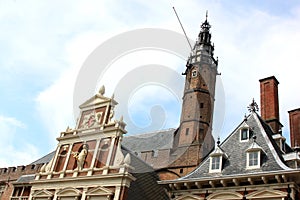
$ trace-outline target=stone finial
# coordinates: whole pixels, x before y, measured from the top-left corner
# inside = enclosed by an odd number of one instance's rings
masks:
[[[220,137],[218,137],[217,141],[217,145],[219,148],[220,144]]]
[[[111,99],[114,99],[114,92],[111,97]]]
[[[71,129],[68,125],[65,132],[69,132],[72,131],[72,127]]]
[[[99,90],[98,93],[103,96],[105,92],[105,87],[106,86],[102,85]]]

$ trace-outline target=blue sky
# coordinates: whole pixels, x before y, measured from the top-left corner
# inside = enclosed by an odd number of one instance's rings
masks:
[[[189,37],[195,40],[200,30],[199,26],[204,19],[206,10],[209,10],[209,20],[212,26],[212,39],[215,44],[215,55],[219,57],[219,70],[222,74],[218,82],[224,89],[219,90],[216,102],[219,106],[215,124],[215,135],[220,135],[222,139],[227,135],[239,124],[247,110],[247,106],[254,97],[259,104],[259,79],[273,75],[279,80],[280,104],[281,121],[284,125],[284,134],[288,139],[288,110],[300,107],[298,87],[300,69],[298,62],[300,47],[300,3],[296,0],[263,0],[227,1],[216,0],[166,1],[120,1],[114,0],[92,1],[38,1],[0,0],[0,88],[1,94],[0,105],[0,167],[27,164],[54,149],[57,143],[55,139],[68,125],[75,126],[72,101],[75,81],[83,62],[94,49],[115,35],[138,28],[162,28],[182,33],[171,6],[175,6]],[[152,130],[177,126],[180,112],[180,97],[165,88],[160,88],[158,83],[139,88],[129,95],[128,101],[130,116],[127,120],[136,124],[141,129],[133,129],[133,126],[128,126],[129,135],[141,131]],[[103,84],[107,85],[106,95],[110,96],[121,78],[135,67],[147,64],[161,64],[170,67],[179,74],[184,71],[184,60],[164,52],[143,51],[132,53],[114,62],[99,81],[95,88]],[[150,126],[152,122],[160,122],[159,119],[151,119],[151,110],[164,118],[165,122]],[[116,117],[123,115],[117,111]],[[121,108],[122,101],[117,99]],[[140,108],[147,112],[140,112]]]

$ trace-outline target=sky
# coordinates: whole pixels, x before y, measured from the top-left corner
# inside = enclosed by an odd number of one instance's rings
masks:
[[[116,43],[116,37],[130,32],[137,33],[139,29],[168,30],[182,35],[182,31],[172,8],[174,5],[189,38],[195,40],[200,30],[200,25],[205,19],[206,10],[208,10],[208,19],[211,25],[212,40],[215,45],[215,54],[219,59],[218,69],[221,74],[217,80],[216,102],[214,128],[214,135],[223,139],[233,131],[243,119],[253,98],[259,103],[259,79],[274,75],[279,81],[280,120],[284,126],[283,134],[289,140],[289,124],[287,111],[300,107],[300,95],[298,91],[300,67],[298,60],[300,49],[300,2],[296,0],[246,0],[242,1],[234,0],[229,1],[215,0],[162,0],[158,1],[118,0],[90,0],[86,1],[68,0],[62,1],[0,0],[0,88],[1,94],[0,105],[0,167],[25,165],[54,150],[57,144],[56,137],[69,126],[75,127],[78,110],[74,109],[77,96],[75,88],[82,71],[83,66],[93,53],[103,60],[109,57],[108,53],[97,54],[97,48],[104,44],[111,44],[128,47],[141,39],[148,40],[152,37],[149,33]],[[116,120],[123,114],[129,135],[138,133],[177,127],[180,116],[182,91],[184,80],[180,73],[185,71],[185,64],[188,54],[183,53],[179,55],[166,49],[140,47],[119,55],[106,66],[102,66],[100,61],[97,82],[87,88],[80,86],[81,91],[89,90],[94,94],[103,83],[106,87],[106,97],[115,93],[115,99],[119,102],[115,116]],[[172,37],[159,39],[169,41]],[[187,44],[178,47],[188,48]],[[110,50],[115,46],[109,46]]]

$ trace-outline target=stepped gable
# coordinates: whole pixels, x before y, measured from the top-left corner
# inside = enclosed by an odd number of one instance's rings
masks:
[[[274,171],[287,170],[291,169],[285,165],[282,153],[274,141],[272,137],[272,133],[270,129],[261,119],[256,112],[253,112],[230,134],[220,146],[229,157],[225,160],[220,173],[209,173],[210,163],[209,156],[204,160],[201,165],[188,175],[178,180],[185,180],[202,178],[217,177],[224,177],[228,176],[254,174]],[[252,131],[256,138],[256,142],[262,149],[263,153],[262,160],[260,168],[250,170],[246,168],[246,152],[249,147],[253,141],[253,139],[249,139],[249,141],[245,142],[240,142],[240,130],[246,123]]]

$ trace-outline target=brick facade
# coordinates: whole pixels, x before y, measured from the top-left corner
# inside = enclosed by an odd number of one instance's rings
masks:
[[[42,166],[42,164],[38,164],[36,165],[31,165],[14,167],[4,168],[0,168],[0,194],[1,200],[9,200],[12,195],[13,189],[14,188],[12,182],[16,181],[20,176],[24,175],[33,174],[37,173]]]

